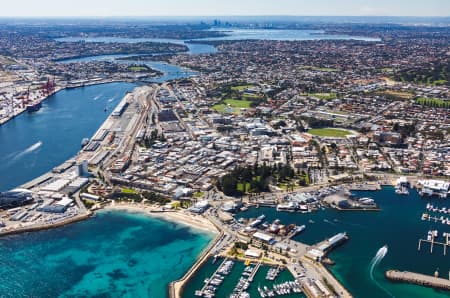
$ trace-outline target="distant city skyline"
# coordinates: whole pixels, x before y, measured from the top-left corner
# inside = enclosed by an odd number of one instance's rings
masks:
[[[376,0],[318,0],[314,1],[308,0],[266,0],[262,1],[254,0],[230,0],[218,2],[207,0],[130,0],[126,1],[120,0],[80,0],[76,1],[46,0],[16,0],[3,3],[0,16],[7,17],[89,17],[98,16],[102,17],[119,16],[245,16],[268,15],[313,16],[439,16],[450,16],[450,0],[444,0]]]

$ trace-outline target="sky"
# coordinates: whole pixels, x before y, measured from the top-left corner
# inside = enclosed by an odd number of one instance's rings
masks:
[[[83,17],[98,16],[192,16],[273,15],[311,16],[450,16],[450,0],[224,0],[220,1],[214,0],[6,0],[1,4],[0,16],[14,17],[18,16],[33,17],[48,16],[52,17],[77,16]]]

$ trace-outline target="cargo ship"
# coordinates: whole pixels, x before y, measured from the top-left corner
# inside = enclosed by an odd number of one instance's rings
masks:
[[[41,105],[42,107],[41,102],[36,102],[38,103],[28,104],[26,107],[27,112],[32,113],[38,111],[39,109],[40,111]]]

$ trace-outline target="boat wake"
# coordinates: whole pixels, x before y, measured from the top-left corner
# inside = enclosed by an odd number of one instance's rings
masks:
[[[100,94],[96,96],[92,99],[95,101],[99,99],[104,95],[102,94]]]
[[[323,219],[324,222],[332,225],[336,225],[337,224],[327,219]]]
[[[115,96],[109,99],[108,98],[108,102],[112,102],[117,99],[117,96]]]
[[[38,142],[32,145],[23,151],[14,156],[13,160],[16,160],[24,156],[25,155],[29,154],[35,151],[41,147],[43,143],[42,141],[38,141]]]
[[[387,254],[388,252],[388,247],[389,246],[385,245],[379,249],[376,254],[373,258],[370,263],[370,277],[373,282],[382,290],[391,297],[395,297],[395,296],[391,294],[388,290],[381,286],[375,279],[373,273],[375,268],[382,260]]]

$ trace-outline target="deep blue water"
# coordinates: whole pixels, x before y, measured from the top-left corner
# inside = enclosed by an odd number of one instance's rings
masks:
[[[136,85],[128,83],[112,83],[65,90],[61,91],[50,97],[42,103],[42,107],[38,112],[30,114],[26,112],[0,126],[0,191],[8,190],[31,180],[47,172],[53,168],[76,155],[80,148],[81,140],[86,137],[91,137],[96,131],[123,97],[127,91],[132,91]],[[108,112],[103,111],[108,106]]]
[[[303,214],[295,213],[280,213],[272,208],[253,208],[246,212],[240,214],[236,217],[255,218],[263,213],[268,221],[272,221],[278,218],[285,224],[295,223],[307,225],[307,229],[293,239],[309,244],[314,244],[340,232],[347,232],[350,239],[329,255],[337,264],[329,268],[355,297],[373,298],[386,297],[449,297],[448,293],[412,285],[391,283],[384,278],[384,271],[391,269],[397,269],[417,272],[432,275],[438,267],[442,277],[448,278],[450,267],[450,255],[443,256],[443,248],[436,245],[431,255],[429,244],[423,244],[421,251],[418,251],[418,240],[426,238],[428,230],[435,229],[439,230],[440,241],[445,240],[441,237],[443,232],[450,232],[450,226],[439,223],[421,221],[420,217],[424,211],[426,204],[431,201],[420,198],[416,191],[411,191],[410,196],[402,196],[396,195],[392,187],[385,187],[381,191],[373,192],[358,192],[357,196],[369,196],[374,198],[383,210],[379,212],[355,212],[351,211],[341,212],[331,209],[322,210],[316,213]],[[372,279],[370,272],[371,261],[379,249],[388,244],[388,253],[378,266],[375,266]],[[450,203],[440,200],[432,200],[432,204],[449,207]]]
[[[64,227],[51,230],[0,238],[0,297],[142,297],[161,298],[167,296],[167,284],[181,277],[195,261],[197,257],[212,238],[212,234],[203,234],[186,227],[174,223],[161,221],[144,215],[114,212],[101,212],[91,219]]]

